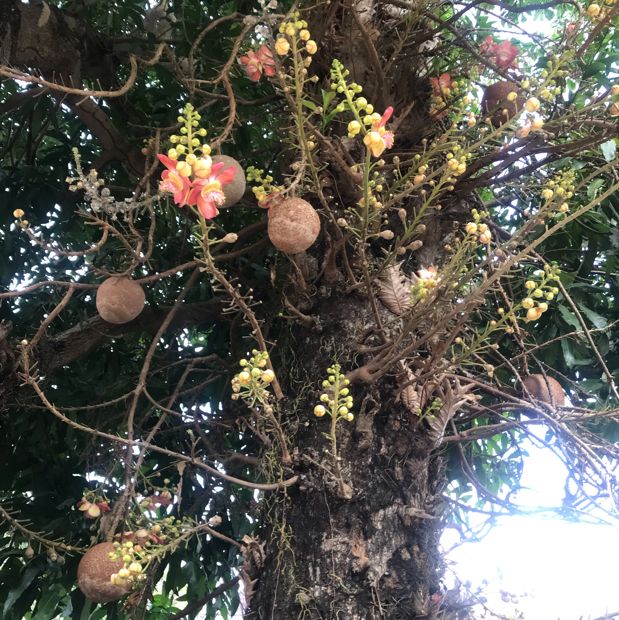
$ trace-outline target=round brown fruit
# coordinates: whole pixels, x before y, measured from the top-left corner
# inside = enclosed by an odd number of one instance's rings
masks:
[[[115,551],[114,543],[104,542],[91,547],[82,558],[78,566],[77,575],[78,586],[87,599],[96,603],[106,603],[118,600],[128,593],[128,589],[111,583],[111,576],[123,567],[122,560],[112,561],[109,557],[109,553]]]
[[[271,241],[277,249],[288,254],[297,254],[306,250],[315,242],[320,231],[320,218],[315,209],[305,200],[293,197],[276,204],[269,209],[268,234]]]
[[[519,92],[517,85],[513,82],[503,81],[491,85],[486,88],[482,101],[482,112],[490,115],[491,124],[496,128],[510,120],[518,114],[524,105],[524,99]],[[508,95],[513,92],[519,93],[516,99],[512,101],[508,100]]]
[[[534,398],[545,403],[557,406],[563,406],[565,403],[565,393],[560,383],[555,379],[549,376],[545,376],[541,374],[534,374],[526,377],[523,382],[525,388]]]
[[[109,323],[116,324],[123,324],[133,320],[142,312],[145,301],[144,291],[138,283],[126,277],[113,276],[104,281],[98,288],[96,296],[96,304],[97,310],[102,319]]]
[[[233,167],[235,171],[234,178],[232,182],[223,186],[223,190],[225,197],[225,203],[219,208],[227,208],[233,206],[239,202],[244,195],[246,188],[245,172],[239,162],[227,155],[218,155],[212,157],[213,164],[220,163],[224,163],[224,170]]]

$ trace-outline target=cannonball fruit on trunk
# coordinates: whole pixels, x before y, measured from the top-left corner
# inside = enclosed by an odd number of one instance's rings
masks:
[[[123,324],[133,320],[141,313],[145,302],[145,296],[142,287],[136,282],[127,277],[115,276],[109,278],[99,286],[96,296],[96,304],[97,310],[102,319],[109,323],[116,324]]]
[[[540,401],[562,407],[565,403],[565,393],[560,383],[555,379],[549,376],[545,376],[541,374],[534,374],[528,376],[524,379],[523,383],[529,393],[536,399]]]
[[[271,241],[276,248],[288,254],[296,254],[307,250],[316,240],[320,231],[320,218],[315,209],[305,200],[293,197],[278,203],[269,209],[268,234]]]
[[[119,571],[124,566],[122,560],[112,561],[108,555],[116,550],[112,542],[104,542],[91,547],[82,558],[78,566],[77,575],[78,586],[87,599],[96,603],[106,603],[118,600],[128,593],[128,589],[111,583],[111,576]]]
[[[518,87],[514,82],[503,81],[491,85],[486,88],[482,101],[482,111],[490,115],[491,124],[496,128],[503,124],[517,115],[524,105],[524,99],[519,93]],[[507,97],[513,92],[518,93],[514,100],[511,100]]]
[[[232,182],[223,186],[223,192],[225,196],[225,202],[219,208],[227,208],[233,206],[241,200],[246,190],[246,185],[245,172],[239,163],[232,157],[225,155],[218,155],[212,157],[213,164],[220,163],[224,164],[224,170],[232,167],[236,171]]]

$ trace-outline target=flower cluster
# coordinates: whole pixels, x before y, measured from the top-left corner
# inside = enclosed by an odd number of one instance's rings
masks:
[[[605,2],[601,5],[597,3],[592,3],[587,7],[586,12],[588,17],[593,21],[603,21],[609,14],[611,8],[614,4],[616,0],[605,0]]]
[[[501,69],[507,69],[516,67],[515,61],[519,53],[519,48],[506,40],[500,43],[495,42],[492,36],[488,35],[480,47],[481,53],[488,57],[495,65]]]
[[[547,181],[540,195],[544,201],[544,210],[549,210],[556,211],[561,214],[569,212],[569,205],[567,201],[574,196],[576,173],[571,169],[567,169],[560,172]]]
[[[77,504],[77,509],[83,513],[84,518],[93,520],[99,518],[102,514],[110,511],[110,507],[108,501],[91,493],[87,493]]]
[[[561,271],[554,265],[546,264],[543,270],[537,270],[533,273],[533,277],[538,279],[528,279],[524,285],[527,292],[526,297],[522,300],[521,305],[526,311],[525,322],[532,322],[538,320],[548,309],[548,305],[547,301],[552,301],[560,290],[552,283],[559,280]]]
[[[360,207],[364,208],[366,207],[378,210],[384,206],[376,192],[382,191],[382,185],[370,185],[371,181],[368,184],[366,195],[362,196],[357,203]]]
[[[269,385],[275,380],[275,374],[271,369],[267,368],[269,357],[268,352],[253,349],[251,359],[241,359],[239,364],[243,370],[234,376],[231,382],[233,394],[231,399],[236,400],[241,396],[250,406],[254,406],[258,402],[266,406],[270,398],[270,394],[268,390]]]
[[[459,156],[451,152],[446,153],[447,167],[449,171],[452,176],[459,176],[463,174],[466,170],[467,166],[466,162],[468,157],[464,154]],[[454,151],[461,150],[453,148]]]
[[[68,188],[70,192],[84,191],[84,200],[89,203],[93,212],[97,213],[102,212],[109,216],[112,220],[116,220],[119,214],[126,216],[145,204],[141,201],[127,198],[122,201],[116,201],[108,188],[104,187],[105,183],[104,180],[98,177],[98,173],[95,169],[91,169],[87,174],[83,171],[81,164],[81,159],[78,150],[74,148],[73,153],[76,171],[76,176],[69,176],[64,180],[69,186]]]
[[[248,51],[247,54],[239,57],[239,63],[244,66],[245,71],[250,80],[256,82],[260,80],[263,73],[268,77],[273,77],[276,73],[276,67],[274,58],[271,50],[265,43],[256,49]]]
[[[179,135],[172,135],[169,140],[173,146],[168,150],[167,155],[159,154],[158,158],[165,166],[160,187],[161,192],[172,194],[174,202],[180,207],[187,206],[196,206],[201,216],[210,220],[218,214],[218,206],[224,205],[225,199],[223,186],[232,182],[236,173],[233,167],[225,169],[222,162],[214,164],[210,156],[210,145],[201,142],[208,132],[199,126],[200,115],[191,104],[187,104],[177,120],[182,124]]]
[[[411,277],[413,284],[411,287],[411,294],[413,301],[422,301],[427,298],[428,294],[438,285],[440,278],[438,275],[438,270],[436,266],[431,266],[427,268],[422,268],[418,270],[416,276],[414,273]]]
[[[249,183],[256,183],[251,189],[257,200],[259,206],[263,208],[270,208],[273,204],[275,197],[283,191],[283,187],[273,185],[273,177],[270,175],[265,175],[264,170],[251,166],[246,169],[246,178]]]
[[[385,150],[393,147],[394,135],[392,131],[387,130],[386,125],[393,113],[393,107],[388,107],[382,115],[374,111],[374,106],[368,102],[365,97],[359,96],[363,89],[360,85],[353,82],[349,84],[346,79],[350,73],[337,59],[332,61],[331,74],[331,89],[337,93],[344,95],[345,100],[336,105],[336,112],[342,112],[348,109],[355,118],[348,123],[348,137],[353,138],[360,134],[364,135],[362,140],[373,157],[380,157]]]
[[[177,492],[175,488],[170,486],[171,480],[167,478],[163,482],[163,487],[151,487],[153,492],[145,496],[140,502],[140,507],[145,510],[154,511],[161,507],[167,507],[173,503],[173,492]]]
[[[285,21],[280,24],[279,29],[279,34],[275,41],[275,50],[278,55],[282,56],[286,56],[291,49],[296,50],[303,48],[308,55],[305,61],[307,67],[311,62],[311,56],[317,52],[317,43],[311,38],[311,34],[308,28],[308,24],[305,20],[299,19],[300,15],[298,11],[292,13],[292,17],[291,21]]]
[[[113,585],[128,588],[134,587],[138,583],[145,579],[144,568],[150,559],[150,556],[144,547],[139,544],[135,544],[129,540],[125,540],[127,541],[114,543],[115,550],[109,554],[110,560],[123,562],[123,566],[118,572],[111,575],[110,580]]]
[[[479,212],[473,208],[472,213],[473,221],[466,224],[465,229],[467,235],[475,236],[480,243],[487,244],[492,240],[492,234],[487,224],[481,222],[481,219],[488,216],[488,212]]]
[[[327,369],[328,379],[322,382],[322,386],[325,390],[320,396],[321,404],[317,404],[314,408],[314,415],[317,417],[322,417],[327,413],[336,421],[342,418],[349,422],[354,419],[354,414],[350,411],[354,404],[352,396],[348,387],[350,382],[341,372],[341,366],[336,363]]]
[[[432,89],[432,96],[430,108],[430,114],[437,119],[441,118],[448,114],[449,110],[448,102],[451,98],[452,92],[457,92],[459,86],[457,82],[452,80],[450,73],[444,73],[437,77],[431,77],[429,81]]]

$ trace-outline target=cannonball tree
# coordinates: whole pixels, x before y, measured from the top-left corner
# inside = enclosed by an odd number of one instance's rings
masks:
[[[0,7],[0,191],[2,287],[0,291],[0,598],[3,618],[207,618],[402,619],[464,616],[447,594],[438,542],[444,527],[456,526],[467,536],[469,510],[492,517],[521,511],[517,494],[529,436],[542,427],[545,446],[563,459],[570,477],[561,511],[565,516],[615,514],[617,501],[618,250],[618,3],[600,2],[333,0],[318,2],[89,0],[4,1]]]

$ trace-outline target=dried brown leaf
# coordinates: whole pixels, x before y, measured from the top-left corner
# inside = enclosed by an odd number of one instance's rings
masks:
[[[412,307],[412,303],[410,291],[411,283],[408,277],[403,274],[398,264],[386,269],[382,277],[377,281],[378,291],[378,296],[383,305],[394,314],[400,316],[406,313]]]

